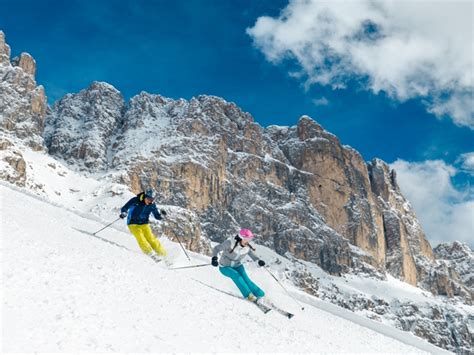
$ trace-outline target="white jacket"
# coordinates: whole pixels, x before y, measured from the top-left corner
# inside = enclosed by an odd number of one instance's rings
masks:
[[[259,260],[258,256],[254,252],[249,246],[242,247],[239,242],[231,254],[231,251],[234,247],[236,241],[234,237],[228,239],[220,244],[214,247],[212,255],[217,257],[219,253],[222,252],[222,254],[219,260],[219,264],[222,266],[238,267],[238,266],[242,265],[242,261],[247,255],[255,261]]]

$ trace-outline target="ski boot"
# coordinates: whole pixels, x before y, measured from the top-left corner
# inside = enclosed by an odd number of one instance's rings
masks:
[[[258,299],[256,296],[251,293],[250,293],[247,298],[248,300],[252,302],[257,303]]]
[[[157,263],[161,261],[162,261],[162,259],[159,255],[154,252],[153,252],[148,255]]]

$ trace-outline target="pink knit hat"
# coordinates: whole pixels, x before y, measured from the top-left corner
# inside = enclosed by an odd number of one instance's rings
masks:
[[[241,229],[239,232],[239,236],[244,239],[249,240],[253,239],[254,237],[253,233],[248,229]]]

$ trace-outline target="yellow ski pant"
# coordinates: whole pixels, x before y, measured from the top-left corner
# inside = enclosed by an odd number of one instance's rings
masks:
[[[153,234],[151,228],[148,224],[139,225],[135,224],[131,224],[127,226],[131,232],[135,237],[142,251],[146,254],[150,254],[154,250],[157,254],[162,256],[166,256],[167,252],[162,246],[161,244]]]

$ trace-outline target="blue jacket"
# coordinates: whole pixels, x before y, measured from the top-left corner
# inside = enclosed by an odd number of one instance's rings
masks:
[[[127,224],[136,224],[141,225],[149,223],[149,217],[152,212],[157,221],[162,219],[155,203],[151,203],[150,205],[146,205],[144,201],[144,193],[141,193],[135,197],[131,199],[121,208],[121,212],[127,212],[128,210]]]

